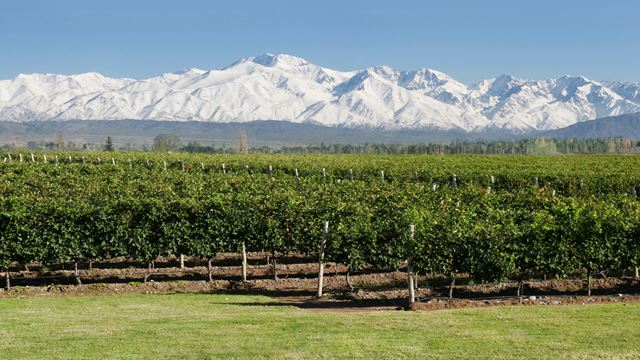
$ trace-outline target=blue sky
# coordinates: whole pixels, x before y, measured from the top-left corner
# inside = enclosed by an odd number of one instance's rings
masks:
[[[352,0],[295,1],[285,0],[258,1],[130,0],[80,1],[72,0],[4,1],[0,6],[0,80],[30,72],[73,73],[97,71],[109,76],[142,78],[192,67],[207,69],[223,67],[240,58],[268,52],[295,54],[320,65],[341,70],[351,70],[382,64],[404,69],[411,69],[423,66],[443,71],[463,82],[470,83],[505,73],[532,79],[548,78],[564,74],[583,75],[596,79],[640,81],[640,1],[542,0],[528,1],[510,0],[368,1]]]

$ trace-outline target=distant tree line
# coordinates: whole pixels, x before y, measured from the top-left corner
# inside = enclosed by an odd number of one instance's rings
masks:
[[[531,138],[514,141],[495,140],[491,141],[460,141],[447,144],[438,144],[430,143],[409,145],[405,144],[366,144],[360,145],[338,144],[326,144],[290,147],[286,146],[275,149],[267,147],[255,148],[250,151],[255,152],[286,153],[325,153],[348,154],[435,154],[439,155],[452,154],[527,154],[535,155],[554,154],[577,154],[636,153],[640,152],[640,143],[620,137],[613,138],[593,139],[561,139]]]
[[[269,147],[271,146],[252,147],[249,152],[256,153],[272,153],[295,154],[314,153],[337,154],[432,154],[436,155],[455,154],[503,154],[526,155],[565,154],[615,154],[640,153],[640,142],[619,137],[584,139],[575,138],[563,139],[551,139],[539,137],[523,139],[515,141],[499,140],[486,141],[482,140],[474,141],[459,141],[446,144],[429,143],[421,144],[380,144],[370,143],[358,145],[350,144],[326,144],[299,146]],[[202,145],[196,142],[191,142],[176,150],[194,153],[246,153],[246,145],[228,148]]]
[[[390,144],[376,143],[354,144],[317,144],[294,146],[272,146],[250,147],[245,131],[240,131],[232,146],[203,145],[195,141],[184,144],[176,134],[160,134],[155,137],[152,145],[120,144],[117,148],[109,135],[104,144],[86,143],[79,144],[69,141],[65,142],[63,135],[58,133],[53,141],[28,142],[26,148],[36,150],[105,150],[175,152],[202,153],[267,153],[298,154],[312,153],[335,154],[432,154],[436,155],[455,154],[502,154],[523,155],[568,154],[619,154],[640,153],[640,142],[619,137],[582,139],[578,138],[559,139],[538,137],[515,140],[493,140],[457,141],[446,144],[438,143],[408,144]],[[13,144],[4,144],[1,149],[7,150],[18,148]]]

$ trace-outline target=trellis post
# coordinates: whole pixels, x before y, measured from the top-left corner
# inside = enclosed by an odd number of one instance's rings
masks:
[[[323,224],[322,233],[322,240],[320,245],[319,254],[318,275],[318,279],[317,298],[321,298],[323,295],[324,259],[324,255],[328,234],[329,222],[325,221]]]
[[[242,281],[245,282],[247,281],[247,261],[246,246],[244,241],[243,240],[241,249],[242,253]]]
[[[414,256],[410,255],[408,260],[407,271],[408,282],[409,298],[409,303],[411,304],[415,302],[415,280],[413,270],[413,257]],[[413,224],[409,226],[409,243],[412,244],[414,239],[415,231],[415,227]]]

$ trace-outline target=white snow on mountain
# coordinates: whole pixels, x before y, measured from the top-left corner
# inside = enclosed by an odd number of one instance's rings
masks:
[[[388,129],[429,128],[480,131],[491,128],[521,132],[562,128],[584,120],[640,111],[640,84],[620,82],[600,82],[581,77],[562,76],[556,79],[534,81],[503,75],[468,86],[439,71],[423,68],[411,71],[404,71],[382,66],[351,72],[344,72],[321,67],[301,58],[285,54],[265,54],[242,59],[220,70],[190,69],[143,80],[107,78],[95,72],[69,76],[49,74],[19,75],[13,79],[0,81],[0,120],[19,121],[44,120],[71,120],[136,119],[226,122],[242,122],[258,120],[283,120],[295,122],[309,122],[328,126],[371,127]]]

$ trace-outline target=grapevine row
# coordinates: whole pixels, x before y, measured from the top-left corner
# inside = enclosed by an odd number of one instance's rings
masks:
[[[365,178],[343,181],[316,176],[274,176],[275,169],[284,169],[290,159],[281,160],[269,173],[240,171],[245,158],[224,158],[231,170],[226,173],[202,171],[167,171],[156,166],[146,167],[146,158],[132,160],[145,166],[120,166],[98,167],[81,164],[53,167],[43,163],[26,164],[6,163],[0,169],[0,266],[6,270],[12,262],[76,262],[123,257],[150,262],[159,256],[181,254],[210,259],[223,252],[258,251],[268,252],[275,256],[293,253],[318,255],[322,238],[322,223],[329,222],[330,226],[324,251],[325,260],[344,263],[350,271],[366,268],[393,269],[410,264],[415,272],[453,276],[465,272],[478,281],[522,280],[541,277],[565,277],[579,271],[619,274],[633,270],[640,262],[640,202],[630,194],[609,192],[587,193],[552,192],[531,185],[494,191],[458,176],[457,186],[451,186],[450,167],[429,169],[450,184],[434,191],[431,182],[375,181]],[[336,168],[355,168],[364,173],[375,173],[379,164],[366,158],[352,157]],[[623,168],[590,177],[582,173],[586,183],[617,177]],[[266,168],[274,159],[249,159],[252,168]],[[499,188],[506,178],[516,178],[513,172],[506,176],[496,173],[495,186]],[[404,174],[412,172],[400,166],[390,166],[390,173]],[[416,167],[413,158],[400,165]],[[199,163],[200,158],[194,157],[188,163]],[[610,157],[623,163],[629,160]]]

